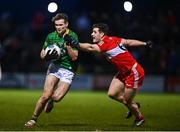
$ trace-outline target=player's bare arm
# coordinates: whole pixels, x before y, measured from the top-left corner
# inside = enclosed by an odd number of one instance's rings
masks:
[[[79,45],[80,49],[84,50],[85,51],[96,52],[100,52],[100,49],[97,44],[84,43],[80,43]]]
[[[77,60],[78,54],[78,50],[73,50],[72,47],[67,45],[67,47],[66,45],[67,51],[69,55],[73,61]]]
[[[121,44],[122,42],[124,46],[145,46],[146,44],[146,42],[141,41],[133,39],[122,39],[122,40]]]
[[[129,46],[146,46],[150,48],[152,48],[153,44],[153,42],[151,41],[146,41],[146,42],[138,40],[132,39],[122,39],[121,43],[125,46],[129,47],[127,46],[131,47]]]

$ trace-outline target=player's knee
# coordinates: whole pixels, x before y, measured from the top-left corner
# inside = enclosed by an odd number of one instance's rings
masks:
[[[63,98],[63,95],[59,94],[60,95],[57,94],[53,94],[52,97],[53,101],[58,102]]]
[[[59,99],[57,95],[52,95],[52,97],[53,101],[58,102]]]
[[[108,96],[113,99],[116,97],[116,94],[112,92],[108,92]]]
[[[125,103],[124,96],[119,96],[118,98],[119,102],[126,104]]]
[[[108,92],[108,96],[113,99],[118,100],[118,101],[123,103],[124,101],[124,97],[123,96],[119,96],[119,95],[113,92]]]
[[[117,100],[121,102],[119,99],[118,95],[116,93],[112,92],[108,92],[108,96],[112,99]]]

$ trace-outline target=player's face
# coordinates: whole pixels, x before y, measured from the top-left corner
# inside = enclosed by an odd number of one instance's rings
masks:
[[[100,33],[99,28],[93,28],[92,34],[91,35],[93,39],[93,43],[99,43],[104,35],[105,34],[101,32]]]
[[[65,22],[64,19],[59,19],[61,20],[56,20],[55,23],[55,27],[57,32],[60,34],[64,32],[65,32],[65,31],[68,26],[68,22]]]

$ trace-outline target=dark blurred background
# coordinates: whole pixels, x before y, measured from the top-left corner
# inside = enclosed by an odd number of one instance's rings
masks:
[[[80,42],[92,42],[90,34],[91,34],[91,25],[98,22],[104,22],[108,24],[110,28],[110,35],[114,35],[126,38],[132,38],[145,41],[150,40],[154,41],[155,45],[153,49],[149,49],[144,47],[134,48],[129,49],[133,55],[144,68],[145,68],[146,74],[151,75],[176,76],[180,75],[180,16],[179,10],[180,8],[180,0],[137,0],[131,1],[133,4],[133,8],[132,12],[125,12],[123,8],[123,0],[60,0],[54,0],[53,2],[58,3],[59,9],[54,13],[49,13],[47,9],[48,4],[52,1],[49,0],[33,0],[29,1],[21,0],[2,0],[0,6],[0,42],[2,45],[6,45],[6,54],[1,59],[1,63],[3,72],[34,73],[45,73],[47,66],[40,59],[39,54],[47,34],[54,30],[53,24],[51,23],[51,19],[56,13],[61,12],[67,13],[70,19],[70,28],[78,33]],[[79,73],[91,73],[95,74],[104,73],[108,74],[116,71],[106,60],[103,55],[88,53],[80,51],[80,62]]]

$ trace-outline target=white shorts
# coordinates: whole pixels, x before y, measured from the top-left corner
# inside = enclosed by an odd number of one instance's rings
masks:
[[[47,73],[47,75],[52,75],[60,79],[60,81],[67,82],[65,83],[71,84],[75,74],[71,71],[69,71],[69,70],[64,68],[60,68],[52,63],[49,65],[49,67]]]

